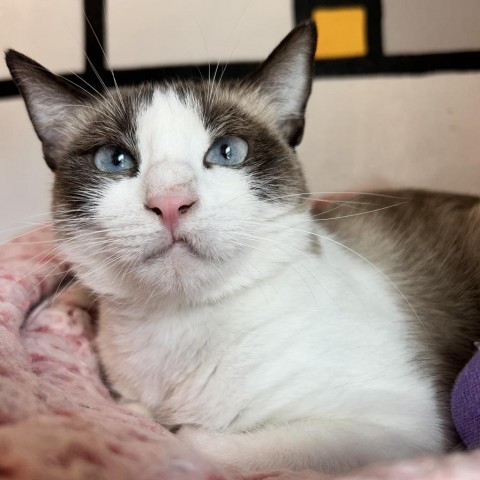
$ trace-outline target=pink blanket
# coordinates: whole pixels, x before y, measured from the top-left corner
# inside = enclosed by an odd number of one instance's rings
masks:
[[[74,289],[58,292],[58,285],[68,272],[67,266],[53,254],[50,232],[45,228],[27,234],[0,248],[0,479],[66,480],[81,479],[157,479],[206,479],[239,478],[232,472],[221,472],[184,446],[171,434],[160,426],[115,404],[100,379],[97,361],[91,342],[93,336],[90,311],[93,302]],[[480,479],[480,452],[454,454],[437,458],[431,457],[388,466],[373,466],[336,479],[438,480],[449,479]],[[250,480],[282,479],[299,479],[324,480],[334,478],[312,472],[271,472],[254,476]]]

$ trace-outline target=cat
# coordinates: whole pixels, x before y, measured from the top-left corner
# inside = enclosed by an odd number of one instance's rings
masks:
[[[457,373],[474,351],[474,340],[480,336],[480,201],[474,197],[411,191],[359,195],[322,214],[312,206],[295,149],[302,139],[307,101],[311,91],[317,33],[313,22],[296,26],[256,71],[243,80],[218,83],[196,80],[150,83],[92,94],[55,75],[27,57],[10,49],[6,55],[7,65],[25,101],[47,163],[54,173],[52,209],[58,245],[79,279],[99,296],[100,308],[97,348],[109,382],[125,404],[152,417],[217,465],[246,473],[285,468],[341,472],[372,462],[388,461],[450,450],[456,442],[448,412],[448,392]]]

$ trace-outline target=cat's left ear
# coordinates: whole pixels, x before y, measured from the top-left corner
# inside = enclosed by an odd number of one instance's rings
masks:
[[[6,63],[17,86],[25,101],[28,113],[37,134],[42,143],[45,160],[51,169],[55,170],[58,162],[62,155],[63,149],[69,138],[69,129],[75,110],[81,108],[86,102],[86,94],[61,77],[55,75],[44,67],[28,57],[13,50],[7,50],[6,55]]]
[[[302,139],[305,121],[304,117],[306,105],[311,92],[314,66],[314,59],[317,41],[317,31],[315,23],[311,21],[298,26],[288,34],[269,56],[266,60],[247,80],[257,86],[267,95],[274,106],[278,116],[278,126],[288,143],[293,147],[299,144]]]

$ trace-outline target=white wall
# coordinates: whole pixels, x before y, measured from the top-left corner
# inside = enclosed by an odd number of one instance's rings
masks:
[[[304,141],[299,150],[311,189],[315,191],[358,191],[384,187],[416,186],[480,194],[480,73],[451,73],[420,76],[374,77],[316,80],[307,115],[307,128]],[[287,0],[202,0],[163,1],[153,0],[110,0],[108,44],[113,68],[212,61],[261,60],[289,30],[293,21],[291,1]],[[0,99],[0,240],[10,238],[14,233],[39,220],[48,210],[51,176],[41,157],[41,150],[20,98]],[[60,73],[81,69],[83,36],[81,0],[0,0],[0,48],[15,47]],[[3,65],[0,69],[0,80],[6,78],[7,74]]]
[[[382,77],[316,81],[307,114],[307,126],[304,142],[299,150],[312,189],[332,191],[342,190],[361,191],[382,187],[399,188],[408,186],[480,194],[480,73],[450,74],[452,73],[421,76]]]

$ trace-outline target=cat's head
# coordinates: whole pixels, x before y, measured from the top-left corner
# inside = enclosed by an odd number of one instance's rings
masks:
[[[308,209],[305,182],[294,149],[302,137],[306,104],[310,94],[316,37],[315,24],[308,23],[295,28],[251,76],[239,82],[180,81],[169,83],[151,83],[92,94],[53,74],[32,60],[14,51],[7,51],[7,63],[24,99],[35,130],[42,142],[45,159],[55,175],[52,206],[56,233],[64,253],[82,279],[97,292],[126,299],[134,293],[144,301],[146,296],[179,296],[194,302],[214,298],[270,274],[303,248],[306,239],[302,232]]]

